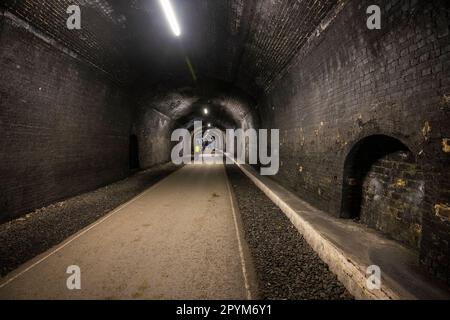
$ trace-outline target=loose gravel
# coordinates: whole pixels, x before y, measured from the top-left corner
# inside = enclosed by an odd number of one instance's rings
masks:
[[[252,258],[258,283],[259,296],[263,299],[354,299],[350,294],[313,250],[281,210],[241,172],[239,168],[234,165],[227,165],[227,173],[236,197],[242,220],[245,236]]]
[[[22,217],[0,225],[0,275],[3,276],[30,259],[56,245],[75,233],[94,222],[123,203],[127,201],[176,170],[176,166],[172,164],[165,164],[134,174],[128,178],[93,191],[79,195],[37,210]]]

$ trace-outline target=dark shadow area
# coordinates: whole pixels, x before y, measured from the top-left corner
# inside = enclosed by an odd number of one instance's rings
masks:
[[[139,148],[137,136],[133,134],[133,135],[130,136],[129,147],[130,153],[129,158],[130,156],[129,161],[130,169],[132,170],[136,170],[140,169],[139,156]]]

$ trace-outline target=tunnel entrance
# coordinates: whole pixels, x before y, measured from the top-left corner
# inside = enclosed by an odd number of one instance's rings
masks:
[[[416,163],[414,155],[405,145],[395,138],[383,135],[373,135],[363,139],[356,144],[350,152],[345,161],[341,213],[341,217],[355,219],[386,234],[390,237],[414,248],[418,248],[421,235],[422,215],[422,204],[424,196],[424,185],[423,174]]]
[[[137,136],[133,134],[133,135],[130,136],[129,147],[129,166],[131,170],[136,170],[140,169],[139,156],[139,149],[138,140]]]

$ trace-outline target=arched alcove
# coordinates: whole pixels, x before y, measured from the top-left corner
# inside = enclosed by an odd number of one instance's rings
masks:
[[[409,148],[397,139],[384,135],[374,135],[364,138],[356,143],[347,156],[344,167],[344,174],[341,210],[341,217],[355,219],[386,234],[390,237],[418,249],[421,235],[423,200],[424,196],[424,185],[423,174],[416,162],[414,155]]]

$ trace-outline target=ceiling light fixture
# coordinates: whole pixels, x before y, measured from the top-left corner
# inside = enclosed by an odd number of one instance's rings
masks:
[[[170,2],[170,0],[160,0],[160,3],[162,7],[166,17],[173,32],[177,37],[181,35],[181,31],[174,11],[172,6]]]
[[[206,116],[209,112],[207,108],[203,108],[205,109],[203,111]]]

